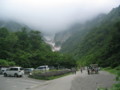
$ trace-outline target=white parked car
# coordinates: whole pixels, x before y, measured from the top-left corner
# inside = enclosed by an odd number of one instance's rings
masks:
[[[49,68],[48,65],[42,65],[44,66],[40,66],[36,68],[36,70],[40,70],[44,71],[47,70],[48,72]]]
[[[24,75],[24,71],[23,68],[19,67],[12,67],[10,68],[5,71],[3,72],[5,73],[3,73],[5,77],[9,76],[22,77]]]
[[[2,67],[0,70],[0,74],[3,74],[4,72],[5,71],[9,68],[5,67]]]

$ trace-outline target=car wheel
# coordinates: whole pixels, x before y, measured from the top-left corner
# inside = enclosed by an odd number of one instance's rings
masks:
[[[8,74],[4,73],[4,77],[7,77],[7,75]]]
[[[23,77],[23,75],[20,75],[20,77]]]
[[[14,77],[18,77],[18,73],[17,75],[15,72]]]

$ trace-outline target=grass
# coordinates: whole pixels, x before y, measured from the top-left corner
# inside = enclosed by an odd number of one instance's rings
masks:
[[[99,88],[96,90],[108,90],[105,88]]]
[[[113,74],[117,75],[119,71],[120,70],[118,70],[114,68],[114,69],[110,67],[105,68],[103,70],[110,72],[112,74]]]

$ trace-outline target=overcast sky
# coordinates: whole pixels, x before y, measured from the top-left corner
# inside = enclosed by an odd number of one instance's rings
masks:
[[[0,0],[0,18],[6,18],[22,22],[31,27],[35,28],[35,29],[44,31],[48,32],[52,32],[66,29],[67,28],[71,25],[77,22],[83,22],[91,18],[92,18],[101,13],[108,13],[111,9],[119,6],[120,4],[120,0]]]

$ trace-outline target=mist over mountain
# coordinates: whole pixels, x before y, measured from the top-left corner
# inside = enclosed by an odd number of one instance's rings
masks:
[[[68,33],[72,33],[71,34],[68,39],[64,42],[61,42],[64,40],[58,41],[63,44],[61,44],[61,52],[64,53],[70,53],[74,55],[74,57],[78,59],[78,63],[79,63],[82,65],[88,65],[92,63],[97,63],[104,67],[108,66],[115,67],[119,65],[120,65],[120,60],[119,62],[120,56],[120,52],[119,54],[120,48],[120,6],[118,7],[113,9],[109,14],[105,15],[101,15],[94,19],[79,27],[78,26],[76,30],[75,26],[72,31],[74,31],[74,33],[71,32],[71,28],[69,31],[68,29]],[[58,38],[62,38],[64,39],[62,35],[62,37],[58,37],[61,36],[61,33],[56,34],[56,39],[56,41],[61,39],[57,39]],[[63,36],[65,37],[66,36],[67,38],[67,34]],[[62,33],[64,33],[63,31]],[[66,34],[66,31],[65,32]]]
[[[54,33],[62,31],[68,29],[72,25],[76,23],[84,23],[87,21],[92,19],[97,16],[101,13],[109,13],[109,11],[113,8],[117,7],[120,3],[120,0],[0,0],[0,18],[14,20],[12,21],[17,21],[23,23],[33,29],[41,31],[45,33]]]
[[[31,30],[27,25],[19,23],[14,21],[4,20],[0,20],[0,26],[1,28],[4,27],[11,31],[19,31],[23,28],[26,28],[27,30]]]
[[[95,26],[99,26],[106,16],[106,14],[101,14],[99,15],[95,18],[93,20],[87,21],[87,22],[83,24],[79,23],[74,24],[68,29],[64,31],[62,31],[58,33],[55,34],[55,38],[54,38],[56,45],[61,46],[62,46],[62,50],[65,50],[63,51],[68,52],[71,48],[71,52],[72,50],[71,46],[75,48],[76,46],[74,45],[78,43],[76,42],[80,42],[80,40],[82,40],[85,35],[90,31],[90,28],[93,28]],[[74,41],[76,43],[71,43]],[[66,48],[69,48],[67,51]],[[67,44],[69,45],[66,45]]]
[[[0,27],[5,27],[0,29],[1,30],[0,34],[4,36],[0,38],[1,42],[1,55],[2,59],[9,59],[13,60],[18,63],[18,61],[16,61],[15,57],[19,56],[18,60],[22,61],[21,60],[21,55],[23,55],[22,59],[27,61],[26,62],[33,59],[38,60],[36,63],[40,60],[44,65],[44,60],[46,60],[47,64],[51,64],[48,59],[50,56],[50,62],[54,61],[54,63],[57,67],[56,63],[58,64],[60,57],[60,60],[65,61],[62,59],[66,59],[68,64],[69,61],[69,60],[73,60],[74,63],[69,62],[69,65],[75,66],[77,64],[88,65],[92,63],[97,63],[101,65],[102,66],[109,66],[113,67],[118,65],[120,63],[119,60],[120,53],[119,52],[120,44],[119,44],[120,16],[120,7],[116,7],[120,4],[120,0],[1,0],[0,3],[0,20],[6,20],[4,21],[0,21]],[[61,49],[60,52],[69,54],[68,56],[70,55],[70,57],[66,57],[61,55],[56,52],[52,52],[50,48],[47,44],[49,44],[51,47],[53,51],[55,50],[60,51],[57,49]],[[7,43],[11,44],[12,49],[8,48]],[[32,28],[34,30],[26,31],[26,29],[21,28],[25,28],[24,27],[28,29],[28,30]],[[16,51],[16,53],[18,49],[18,54],[17,52],[15,56],[14,55],[14,51]],[[62,64],[65,66],[64,62],[59,62]],[[36,66],[31,63],[30,66]],[[58,60],[58,62],[55,62],[55,59]],[[31,52],[33,53],[34,52],[36,54],[31,54]],[[108,64],[107,61],[111,61]],[[10,32],[8,31],[13,31],[15,32]],[[105,13],[106,14],[101,14],[101,13]],[[73,54],[73,58],[71,58],[72,56]],[[12,48],[17,47],[14,49]],[[6,54],[7,56],[4,55]],[[55,56],[56,58],[53,57]]]

